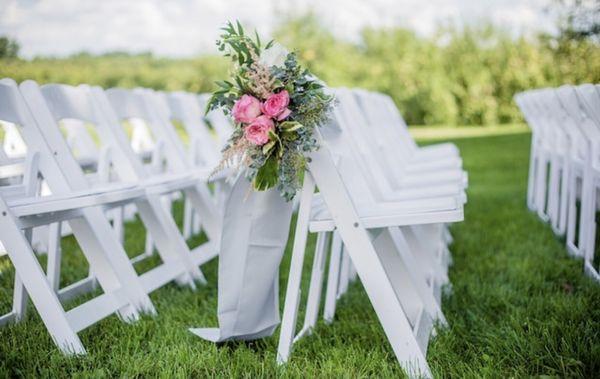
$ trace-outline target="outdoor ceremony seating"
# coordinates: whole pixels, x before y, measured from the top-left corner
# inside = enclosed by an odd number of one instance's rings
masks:
[[[350,204],[364,221],[364,229],[370,231],[378,247],[388,253],[378,252],[386,262],[390,279],[394,283],[398,299],[407,312],[396,317],[405,317],[406,325],[411,327],[402,331],[402,340],[412,340],[418,349],[412,351],[410,359],[398,357],[401,362],[422,360],[422,364],[426,365],[424,358],[431,328],[435,321],[445,323],[438,299],[434,296],[433,283],[428,289],[428,278],[417,259],[436,252],[431,252],[416,244],[410,245],[400,228],[425,224],[450,222],[462,219],[462,198],[458,187],[452,188],[448,194],[438,193],[438,198],[408,191],[403,193],[401,189],[395,191],[396,200],[376,200],[374,184],[383,182],[383,173],[378,180],[365,180],[366,174],[356,175],[356,168],[361,166],[359,162],[378,155],[373,151],[364,151],[359,154],[353,154],[349,146],[357,147],[353,151],[360,151],[358,146],[348,141],[354,131],[348,129],[349,119],[356,121],[358,114],[349,114],[344,119],[344,112],[348,109],[355,109],[351,92],[342,89],[335,92],[339,103],[334,111],[335,121],[323,129],[323,137],[334,156],[339,160],[337,167],[352,200]],[[296,342],[305,335],[310,334],[315,325],[319,306],[325,259],[324,251],[329,237],[328,233],[339,227],[330,214],[331,206],[324,197],[322,184],[317,183],[321,194],[315,195],[311,212],[306,204],[311,202],[303,197],[313,197],[310,188],[303,190],[295,236],[292,264],[286,297],[278,357],[281,362],[288,360],[292,343]],[[307,303],[304,326],[298,334],[294,336],[303,256],[307,232],[317,232],[318,236]],[[334,243],[330,265],[337,264],[339,246]],[[327,302],[335,301],[332,289],[328,288],[326,299],[326,312],[332,308]],[[371,160],[366,169],[376,173],[380,168],[380,162]],[[363,120],[363,129],[372,132],[373,125]],[[353,257],[352,261],[364,284],[359,265]],[[345,251],[350,249],[342,235]],[[328,286],[333,285],[335,281],[328,280]],[[370,147],[369,143],[363,143],[362,147]],[[448,180],[452,183],[453,177],[449,175]],[[394,340],[390,336],[390,343],[395,344]],[[435,233],[429,236],[435,238]],[[331,319],[330,314],[325,317]]]
[[[132,184],[101,187],[94,189],[84,185],[84,178],[78,174],[80,169],[65,145],[56,144],[51,148],[48,144],[50,136],[44,136],[40,127],[40,115],[35,116],[30,110],[45,106],[41,97],[29,83],[24,83],[20,88],[11,80],[3,79],[0,83],[0,118],[19,126],[20,132],[27,146],[26,168],[22,184],[3,187],[0,195],[1,219],[0,237],[15,268],[16,274],[12,312],[2,317],[4,322],[23,317],[28,297],[30,297],[53,339],[61,350],[72,353],[85,353],[77,332],[116,312],[125,320],[137,319],[139,312],[154,313],[154,307],[138,280],[134,270],[129,264],[124,249],[114,237],[112,230],[102,211],[102,207],[109,207],[137,200],[144,194],[143,190]],[[38,225],[46,225],[68,219],[74,233],[103,293],[68,311],[60,303],[59,294],[51,286],[37,260],[30,243],[31,229]],[[40,176],[44,179],[53,191],[51,196],[37,197]]]
[[[209,174],[198,171],[190,175],[183,173],[162,172],[163,156],[155,157],[149,167],[145,166],[139,156],[135,154],[117,117],[109,106],[103,91],[99,88],[71,87],[60,85],[46,85],[41,88],[57,117],[75,118],[92,123],[96,127],[102,148],[110,152],[112,166],[120,180],[134,180],[147,188],[147,204],[136,203],[139,215],[153,239],[163,263],[176,262],[182,263],[196,280],[205,281],[197,266],[214,257],[215,253],[210,244],[198,246],[194,252],[190,252],[171,215],[170,209],[165,209],[162,198],[174,192],[185,190],[193,192]],[[159,270],[155,280],[149,280],[147,288],[149,292],[179,276],[176,269],[161,274]],[[134,114],[140,113],[141,106],[136,110],[134,103],[122,100],[121,104]],[[85,112],[96,109],[97,113]],[[89,105],[88,107],[78,106],[81,104]],[[61,110],[60,116],[55,112]],[[147,256],[148,251],[141,256]],[[193,287],[194,282],[188,282]],[[151,169],[158,169],[154,173]],[[75,102],[74,98],[80,101]]]
[[[206,125],[202,110],[203,96],[183,92],[163,93],[145,89],[132,90],[53,84],[40,86],[29,80],[19,86],[5,79],[0,88],[0,97],[11,99],[0,106],[0,120],[18,125],[27,148],[21,184],[0,186],[0,205],[7,211],[0,237],[17,272],[14,311],[0,320],[4,322],[21,318],[27,292],[61,351],[82,353],[86,351],[75,333],[116,311],[127,320],[135,319],[140,312],[155,313],[147,294],[172,281],[195,288],[195,281],[205,282],[199,267],[217,254],[223,229],[222,214],[231,187],[225,180],[225,173],[209,178],[230,127],[225,116],[212,114]],[[358,277],[366,290],[400,365],[412,376],[432,376],[426,358],[428,340],[435,327],[447,324],[441,308],[441,287],[448,284],[447,270],[451,260],[447,245],[453,241],[446,225],[462,220],[468,180],[456,145],[444,144],[418,148],[390,97],[361,90],[335,89],[338,104],[329,123],[317,135],[321,149],[312,154],[301,192],[277,356],[278,363],[288,361],[293,344],[311,333],[318,319],[326,271],[327,277],[323,318],[333,323],[337,300],[347,291],[350,282]],[[138,276],[133,267],[136,262],[153,254],[153,247],[129,261],[123,247],[123,208],[140,217],[163,264]],[[62,221],[66,221],[90,262],[90,277],[67,288],[58,288],[61,262],[60,242]],[[308,233],[318,233],[303,326],[299,333],[295,333],[303,265]],[[44,274],[31,247],[31,227],[54,225],[48,242],[49,272]],[[67,313],[59,302],[93,289],[98,284],[105,293]],[[178,230],[169,205],[176,197],[186,203],[184,232]],[[201,227],[209,241],[190,251],[184,240]],[[132,124],[140,140],[133,144],[124,128]],[[40,196],[40,182],[45,181],[52,195]],[[94,305],[103,311],[83,313]],[[69,128],[65,136],[60,132],[63,125]]]
[[[527,91],[516,95],[515,99],[532,131],[532,139],[527,194],[527,205],[531,210],[536,212],[541,219],[550,223],[556,234],[565,236],[567,249],[574,256],[583,258],[585,273],[600,282],[600,266],[597,261],[596,251],[596,216],[599,206],[598,199],[600,183],[600,169],[598,165],[600,137],[600,86],[591,84],[584,84],[577,86],[565,85],[554,89],[550,88]]]

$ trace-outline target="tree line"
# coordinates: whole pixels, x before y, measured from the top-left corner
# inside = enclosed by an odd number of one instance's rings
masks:
[[[317,75],[332,86],[361,87],[386,93],[393,98],[409,124],[479,125],[520,122],[521,116],[513,100],[514,94],[527,89],[571,83],[600,82],[600,44],[595,33],[574,33],[572,28],[553,36],[544,34],[514,37],[509,32],[490,25],[467,26],[463,28],[441,27],[433,36],[423,37],[403,28],[365,29],[357,43],[334,37],[312,14],[298,18],[285,20],[273,34],[277,40],[298,53],[299,59]],[[43,83],[55,82],[71,84],[87,83],[106,87],[148,87],[160,90],[184,90],[196,92],[206,92],[214,90],[214,81],[227,75],[227,62],[215,55],[204,55],[187,59],[168,59],[146,54],[111,53],[98,56],[83,53],[64,58],[43,57],[26,60],[18,58],[19,45],[8,38],[0,38],[0,77],[9,77],[19,81],[30,79]]]

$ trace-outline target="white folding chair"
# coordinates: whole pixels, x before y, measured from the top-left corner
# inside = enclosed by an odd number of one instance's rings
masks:
[[[0,118],[19,126],[30,156],[24,186],[10,186],[2,191],[0,198],[0,238],[16,271],[15,293],[13,311],[2,321],[19,320],[22,316],[29,296],[58,347],[65,353],[86,353],[77,332],[116,312],[125,320],[135,320],[140,311],[154,313],[154,308],[127,259],[125,252],[114,236],[109,224],[103,215],[102,208],[120,205],[137,199],[143,195],[143,190],[133,185],[123,185],[91,189],[81,186],[73,188],[68,184],[79,184],[82,178],[76,174],[80,168],[65,146],[55,146],[51,149],[41,132],[47,124],[30,112],[44,106],[43,102],[30,102],[26,104],[22,93],[28,93],[31,83],[26,82],[19,87],[11,80],[3,79],[0,83]],[[28,239],[32,227],[54,223],[67,220],[104,293],[68,311],[61,305],[58,294],[47,280],[34,254]],[[43,177],[53,192],[52,196],[32,198],[38,177]],[[65,159],[60,168],[56,161],[70,155],[71,160]]]
[[[441,143],[420,147],[415,143],[408,130],[407,126],[391,98],[382,94],[356,89],[352,91],[357,99],[359,105],[370,124],[370,128],[379,131],[372,134],[377,143],[392,164],[398,164],[398,161],[408,163],[407,168],[408,172],[423,172],[440,170],[459,169],[463,166],[457,147],[450,143]]]
[[[155,104],[155,108],[161,111],[165,127],[172,128],[176,123],[184,129],[175,135],[186,134],[187,140],[185,141],[180,138],[180,142],[186,149],[186,153],[190,167],[202,167],[214,171],[220,160],[220,147],[217,140],[211,134],[203,118],[203,112],[197,100],[197,95],[184,92],[163,93],[146,91],[147,101]],[[199,231],[201,215],[193,211],[193,205],[186,199],[184,209],[184,232],[186,236]],[[229,185],[222,180],[213,181],[213,191],[215,200],[219,208],[221,208],[230,189]],[[220,177],[224,178],[227,174],[219,173]]]
[[[556,90],[556,94],[564,108],[586,139],[584,147],[585,154],[584,163],[582,170],[581,189],[581,202],[578,220],[575,219],[575,213],[571,222],[574,224],[578,222],[579,231],[576,251],[580,256],[585,257],[594,244],[596,225],[595,227],[596,198],[597,192],[595,183],[599,177],[597,167],[597,162],[600,157],[600,150],[597,148],[600,143],[600,130],[596,127],[593,116],[588,113],[587,107],[577,95],[575,87],[566,85],[560,87]]]
[[[320,150],[312,155],[302,192],[293,250],[278,351],[278,362],[286,362],[289,358],[292,343],[312,331],[304,328],[294,339],[300,292],[300,285],[307,232],[319,232],[315,262],[324,262],[323,247],[326,243],[324,232],[337,230],[362,282],[397,357],[403,368],[412,376],[432,376],[425,358],[426,348],[434,316],[430,314],[412,280],[414,273],[406,266],[408,254],[398,250],[396,236],[390,232],[390,227],[436,222],[440,223],[461,221],[463,217],[462,205],[460,201],[451,200],[438,212],[431,208],[424,212],[418,209],[423,205],[413,201],[403,204],[379,206],[372,204],[368,207],[357,206],[357,182],[351,183],[353,172],[352,167],[337,169],[328,148],[329,144],[319,138]],[[325,207],[311,213],[315,187],[319,187],[319,196]],[[316,318],[314,302],[307,310],[307,318]],[[331,133],[330,140],[340,131],[333,131],[334,127],[329,126],[322,129],[324,133]],[[318,286],[312,286],[308,294],[320,292]],[[345,165],[342,157],[340,165]]]
[[[591,277],[600,282],[600,266],[594,260],[596,252],[596,238],[597,226],[595,219],[597,213],[600,207],[599,193],[600,187],[600,165],[598,161],[600,154],[600,140],[592,141],[592,165],[593,179],[589,206],[590,210],[588,215],[589,221],[586,244],[584,255],[584,271]],[[582,114],[585,118],[584,123],[592,123],[600,132],[600,85],[584,84],[575,88],[580,104],[583,110]]]
[[[188,188],[194,188],[199,178],[179,175],[153,176],[145,169],[139,158],[133,151],[121,126],[116,123],[116,118],[107,104],[101,102],[102,90],[95,91],[86,86],[73,87],[64,85],[46,85],[41,87],[41,93],[44,97],[48,106],[48,114],[54,123],[64,119],[89,123],[95,127],[100,138],[100,142],[117,177],[107,179],[136,181],[146,189],[144,198],[136,201],[135,205],[142,221],[155,242],[158,252],[163,264],[139,276],[148,293],[173,280],[177,280],[181,284],[185,284],[195,289],[194,279],[204,283],[205,279],[198,266],[215,256],[210,245],[201,245],[192,253],[189,249],[169,211],[161,204],[161,197]],[[57,130],[48,126],[46,139],[50,140],[50,132],[58,139]],[[141,259],[139,255],[132,262],[136,262]]]
[[[386,171],[385,167],[387,163],[384,159],[377,161],[378,150],[383,150],[383,146],[370,146],[367,137],[360,136],[363,132],[348,125],[348,119],[359,120],[361,115],[357,113],[348,113],[346,108],[357,109],[348,90],[336,90],[338,105],[334,112],[335,118],[341,128],[347,131],[346,135],[355,134],[357,144],[353,145],[349,138],[334,139],[328,142],[335,155],[347,160],[351,159],[355,162],[354,169],[359,168],[364,176],[369,178],[367,185],[374,195],[374,201],[401,201],[414,200],[418,201],[423,198],[457,196],[466,199],[461,186],[453,185],[438,185],[434,188],[421,185],[413,188],[409,186],[398,186],[394,189],[388,181],[389,176],[393,175],[391,167]],[[438,303],[441,299],[441,287],[448,282],[447,275],[447,266],[449,262],[449,253],[447,249],[443,225],[407,226],[403,227],[401,232],[393,231],[402,235],[397,238],[405,240],[403,248],[415,252],[414,257],[418,266],[414,270],[420,270],[426,281],[430,286]],[[332,247],[324,315],[325,321],[331,321],[335,312],[335,301],[346,291],[349,281],[354,274],[353,265],[348,259],[346,254],[341,254],[339,250],[341,247],[334,236]],[[366,121],[363,121],[363,129],[375,134],[378,132],[372,124],[367,126]],[[356,153],[361,147],[363,152]]]
[[[206,177],[211,170],[206,168],[196,167],[190,164],[186,155],[185,148],[168,118],[157,107],[161,107],[153,98],[152,90],[128,90],[115,88],[105,91],[106,103],[112,105],[117,122],[123,122],[129,120],[134,120],[145,123],[159,141],[161,141],[163,154],[169,172],[182,175],[200,173]],[[210,241],[219,241],[221,228],[221,213],[209,189],[206,181],[198,180],[194,186],[185,190],[186,197],[200,216],[200,222]],[[98,88],[98,97],[102,96],[99,92]],[[215,180],[220,179],[218,175]]]

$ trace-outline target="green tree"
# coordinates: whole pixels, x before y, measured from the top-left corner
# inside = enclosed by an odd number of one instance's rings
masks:
[[[0,36],[0,58],[14,58],[18,57],[18,55],[20,48],[18,42],[9,38],[4,36]]]

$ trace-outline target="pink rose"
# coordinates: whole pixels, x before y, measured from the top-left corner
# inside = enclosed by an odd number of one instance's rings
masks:
[[[236,101],[233,107],[232,112],[234,118],[236,122],[250,123],[254,121],[261,113],[261,109],[260,101],[254,97],[250,95],[244,95]]]
[[[244,134],[245,138],[253,144],[260,146],[266,144],[269,140],[269,131],[274,130],[274,121],[267,116],[263,115],[258,117],[244,129]]]
[[[287,108],[289,104],[290,99],[287,90],[283,90],[278,93],[270,95],[266,101],[262,104],[261,109],[264,114],[268,116],[276,119],[280,121],[286,118],[290,115],[291,111]]]

